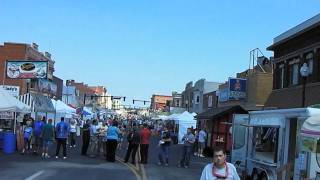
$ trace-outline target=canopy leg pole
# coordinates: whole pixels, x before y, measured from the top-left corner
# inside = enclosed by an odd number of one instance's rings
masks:
[[[16,112],[14,112],[14,127],[13,131],[14,129],[14,134],[16,134],[16,123],[17,125],[16,120],[17,120],[16,117]]]

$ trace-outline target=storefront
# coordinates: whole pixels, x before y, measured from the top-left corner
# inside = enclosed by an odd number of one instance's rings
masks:
[[[230,152],[232,147],[232,142],[231,140],[232,136],[230,132],[230,130],[231,126],[227,123],[232,123],[233,115],[234,114],[243,114],[247,113],[247,109],[246,111],[242,106],[238,105],[236,106],[232,106],[222,107],[211,109],[196,116],[197,121],[200,126],[198,127],[203,127],[207,132],[207,136],[208,136],[206,145],[211,149],[217,146],[222,147],[228,152]]]

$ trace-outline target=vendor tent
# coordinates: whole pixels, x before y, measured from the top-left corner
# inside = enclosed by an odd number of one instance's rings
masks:
[[[5,112],[9,112],[7,111],[14,112],[30,112],[30,107],[25,104],[21,102],[17,99],[9,94],[5,91],[1,89],[0,90],[0,111]]]
[[[60,100],[56,100],[52,99],[51,100],[57,113],[61,113],[70,114],[70,115],[74,113],[76,113],[76,109],[73,108],[69,106]]]
[[[190,113],[186,111],[181,114],[174,117],[173,120],[174,120],[177,125],[178,123],[179,128],[178,135],[178,140],[179,144],[183,143],[182,139],[184,135],[185,134],[187,133],[187,129],[192,127],[195,128],[197,123],[198,122],[194,119],[195,113]]]
[[[316,116],[312,116],[306,119],[302,126],[301,131],[301,135],[309,137],[320,138],[320,115],[314,115]]]
[[[163,120],[165,121],[169,120],[173,120],[180,115],[182,114],[172,114],[168,116],[162,119]]]

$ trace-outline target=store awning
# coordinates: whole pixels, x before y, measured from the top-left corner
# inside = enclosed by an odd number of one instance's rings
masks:
[[[242,107],[243,106],[237,105],[235,106],[230,106],[214,108],[199,114],[195,116],[196,119],[203,120],[210,120],[220,116],[222,116],[233,112],[238,113],[247,113],[247,110]]]

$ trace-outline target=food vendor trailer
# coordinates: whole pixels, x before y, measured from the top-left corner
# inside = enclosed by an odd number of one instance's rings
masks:
[[[316,160],[316,155],[305,151],[306,147],[312,147],[316,146],[303,136],[301,136],[301,130],[305,122],[309,122],[310,118],[320,117],[320,109],[308,108],[296,108],[294,109],[271,110],[255,111],[249,112],[249,115],[234,115],[232,127],[233,138],[232,157],[232,162],[236,165],[238,172],[244,176],[242,177],[250,177],[254,179],[290,179],[315,178],[317,173],[319,170]]]

